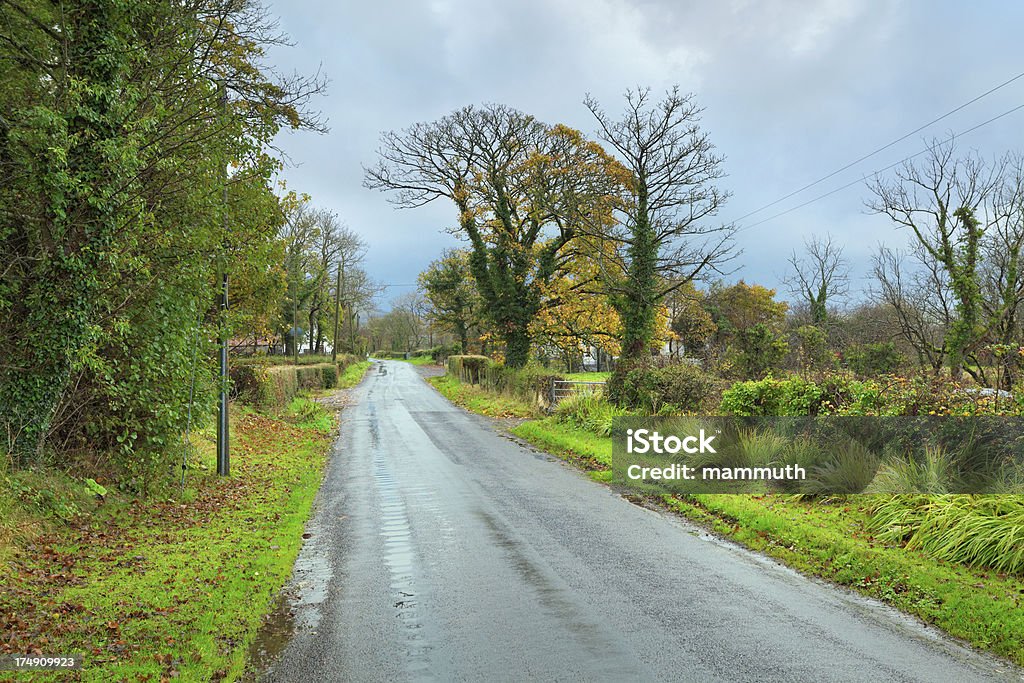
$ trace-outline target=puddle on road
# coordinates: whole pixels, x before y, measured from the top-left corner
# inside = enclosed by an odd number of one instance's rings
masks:
[[[249,649],[247,669],[242,681],[257,681],[280,656],[288,644],[295,629],[295,614],[288,596],[283,592],[277,596],[271,611],[264,621],[255,639]]]
[[[265,619],[248,652],[248,663],[242,681],[259,681],[279,659],[291,641],[299,632],[315,631],[321,619],[320,605],[326,600],[333,572],[328,558],[321,546],[323,536],[315,517],[308,527],[312,532],[312,537],[305,540],[296,560],[290,580],[275,599],[271,610]]]
[[[416,577],[416,554],[411,538],[411,530],[404,501],[398,486],[379,449],[375,452],[373,474],[379,497],[381,514],[379,535],[383,538],[384,552],[384,562],[390,574],[391,601],[395,610],[395,617],[400,620],[405,642],[394,644],[406,657],[407,670],[414,675],[424,676],[430,669],[429,652],[433,649],[423,632],[424,624],[418,608]],[[375,425],[375,420],[371,425],[371,434]]]

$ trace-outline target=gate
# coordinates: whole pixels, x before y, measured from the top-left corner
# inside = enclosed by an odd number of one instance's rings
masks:
[[[605,381],[586,381],[558,380],[556,379],[551,381],[549,392],[549,404],[548,409],[552,411],[560,401],[571,394],[581,391],[595,391],[605,385]]]

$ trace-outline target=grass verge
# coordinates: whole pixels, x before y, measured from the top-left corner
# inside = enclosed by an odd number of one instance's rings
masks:
[[[345,369],[339,378],[339,388],[350,388],[358,384],[362,379],[372,363],[368,360],[364,360],[350,365]]]
[[[443,395],[455,404],[477,413],[493,417],[513,417],[524,418],[539,417],[541,413],[540,409],[536,406],[513,396],[508,396],[489,392],[477,386],[464,383],[452,377],[446,375],[427,379]]]
[[[432,356],[415,356],[408,359],[404,359],[403,361],[411,364],[419,366],[438,365],[434,360]]]
[[[574,381],[582,381],[605,382],[611,377],[612,372],[579,372],[577,373],[570,373],[564,376],[566,379]]]
[[[243,673],[247,651],[273,598],[287,579],[302,542],[302,531],[321,477],[336,419],[313,401],[299,397],[279,416],[260,415],[242,406],[232,406],[232,475],[227,479],[215,476],[213,433],[199,433],[196,439],[197,455],[184,490],[172,489],[172,498],[137,500],[109,492],[106,501],[63,522],[39,520],[40,532],[10,551],[0,590],[0,652],[84,653],[85,668],[73,673],[36,674],[34,680],[235,680]]]
[[[867,497],[854,497],[832,504],[796,501],[784,496],[696,495],[683,499],[665,497],[667,506],[749,547],[769,555],[798,570],[878,598],[979,647],[1024,665],[1024,585],[1021,578],[936,560],[920,552],[882,544],[867,530],[871,500]]]
[[[915,550],[884,544],[868,530],[869,510],[875,501],[866,496],[851,497],[832,504],[779,495],[717,495],[694,495],[683,499],[665,496],[663,505],[752,549],[767,554],[808,575],[819,577],[884,601],[974,645],[1024,665],[1024,582],[1018,577],[937,560]],[[593,479],[610,482],[611,440],[550,417],[522,423],[510,430],[517,436],[588,471]],[[474,411],[472,401],[454,401]]]
[[[525,422],[512,428],[511,433],[540,448],[567,460],[588,471],[592,478],[599,481],[611,481],[610,467],[612,443],[610,438],[597,436],[591,432],[566,424],[557,422],[552,416],[544,419]]]

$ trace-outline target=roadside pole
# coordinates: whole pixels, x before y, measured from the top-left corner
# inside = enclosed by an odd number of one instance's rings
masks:
[[[223,476],[228,476],[230,471],[229,462],[229,428],[228,385],[228,349],[227,316],[229,304],[228,295],[229,280],[226,255],[223,250],[226,245],[228,230],[228,174],[227,161],[225,157],[222,205],[223,229],[222,252],[220,258],[221,284],[220,299],[220,364],[219,373],[220,387],[217,436],[217,474]],[[226,124],[228,111],[228,100],[226,83],[221,81],[221,102]]]

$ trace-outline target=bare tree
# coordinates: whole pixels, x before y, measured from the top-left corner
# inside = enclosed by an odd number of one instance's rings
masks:
[[[805,250],[799,257],[795,250],[789,260],[791,271],[784,281],[792,295],[807,305],[812,323],[816,325],[823,325],[828,319],[828,304],[848,293],[849,277],[848,265],[843,257],[843,248],[833,242],[831,236],[820,237],[816,235],[804,240]]]
[[[332,359],[336,361],[338,349],[341,344],[341,318],[345,315],[350,351],[355,352],[355,324],[357,312],[362,305],[372,302],[373,297],[381,290],[369,291],[361,291],[360,286],[369,285],[369,280],[359,268],[365,257],[367,245],[358,234],[346,226],[342,226],[336,233],[337,250],[334,265],[335,284],[334,295],[334,326],[332,340]]]
[[[974,153],[958,158],[953,143],[933,143],[922,163],[906,162],[889,182],[877,176],[868,186],[875,198],[867,205],[874,211],[888,216],[895,224],[911,231],[915,242],[927,254],[928,262],[944,272],[954,303],[955,314],[948,327],[944,344],[952,377],[958,377],[963,372],[967,360],[980,349],[996,320],[985,320],[981,294],[982,243],[1002,211],[991,204],[999,195],[1007,159],[989,165]],[[976,369],[966,368],[978,380]]]
[[[924,248],[917,246],[908,254],[881,247],[873,259],[873,271],[879,287],[872,292],[875,299],[886,305],[893,314],[896,328],[895,335],[906,341],[915,350],[920,366],[929,367],[935,374],[941,370],[949,353],[947,335],[955,315],[953,299],[949,287],[947,274]]]
[[[656,313],[664,297],[679,286],[717,270],[735,254],[733,244],[734,226],[709,223],[729,196],[714,184],[723,176],[723,157],[716,154],[707,133],[700,128],[701,109],[695,104],[693,94],[682,95],[675,87],[659,102],[651,102],[650,89],[626,92],[626,107],[620,119],[610,118],[590,95],[584,102],[599,123],[598,136],[613,148],[630,177],[617,212],[621,220],[606,235],[617,244],[619,258],[605,263],[604,281],[611,301],[623,321],[623,356],[632,359],[647,355],[655,330]]]

